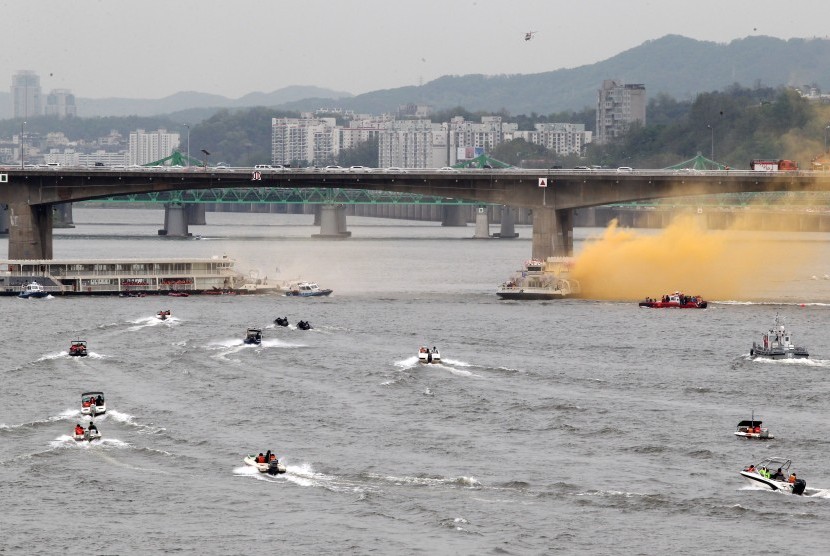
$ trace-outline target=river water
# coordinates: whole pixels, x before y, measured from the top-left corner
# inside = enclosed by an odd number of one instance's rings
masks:
[[[520,240],[472,240],[473,228],[350,218],[351,240],[312,241],[311,216],[208,214],[209,225],[190,227],[202,241],[155,238],[161,211],[75,209],[76,228],[56,231],[55,257],[185,257],[229,254],[242,270],[282,279],[301,277],[335,289],[331,298],[303,299],[267,296],[0,299],[4,316],[0,402],[0,552],[132,554],[161,551],[212,554],[288,551],[295,554],[644,554],[827,554],[830,549],[830,471],[827,467],[830,384],[830,280],[822,280],[830,236],[809,235],[817,260],[785,299],[748,302],[717,300],[705,311],[658,311],[612,301],[507,302],[496,299],[495,289],[530,253],[529,228],[519,227]],[[746,487],[737,471],[768,454],[789,457],[810,496],[791,496]],[[749,348],[778,312],[811,353],[809,361],[762,362],[749,360]],[[70,439],[84,390],[104,390],[109,412],[96,420],[104,440],[89,446]],[[289,472],[273,479],[243,466],[243,455],[271,448],[287,466]],[[777,438],[766,443],[737,440],[732,433],[754,411]],[[439,346],[444,362],[429,367],[417,364],[417,347],[424,344]],[[79,337],[89,342],[89,358],[67,357],[69,341]],[[314,330],[273,327],[277,316],[311,321]],[[264,327],[261,347],[241,345],[248,326]],[[153,316],[169,308],[174,318],[162,323]]]

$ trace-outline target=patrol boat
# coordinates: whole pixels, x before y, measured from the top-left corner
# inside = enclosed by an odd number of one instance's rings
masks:
[[[774,322],[774,326],[762,335],[762,342],[759,344],[754,341],[750,352],[750,356],[758,358],[779,359],[790,359],[809,358],[808,350],[802,346],[797,346],[793,343],[791,334],[786,328],[781,318],[777,313]]]
[[[513,300],[547,300],[564,298],[579,294],[581,290],[579,282],[570,276],[570,272],[573,261],[571,257],[550,257],[545,260],[533,259],[526,261],[523,269],[519,271],[510,279],[497,289],[497,296],[502,299]]]

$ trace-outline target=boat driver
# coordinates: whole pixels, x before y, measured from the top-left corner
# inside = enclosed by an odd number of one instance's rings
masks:
[[[91,421],[88,427],[88,431],[91,432],[89,433],[96,432],[97,434],[98,430],[94,423],[92,422]]]
[[[103,405],[104,401],[103,396],[100,394],[99,394],[96,399],[97,406],[98,405]]]
[[[783,473],[781,468],[780,466],[772,477],[773,480],[782,481],[786,480],[786,478]]]

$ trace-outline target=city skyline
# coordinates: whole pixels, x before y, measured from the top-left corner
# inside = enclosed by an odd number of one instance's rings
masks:
[[[10,76],[24,68],[40,74],[43,91],[70,89],[76,96],[90,98],[161,98],[182,91],[195,91],[237,98],[256,91],[270,92],[294,85],[316,86],[355,94],[428,82],[445,75],[483,74],[488,75],[537,73],[594,63],[669,33],[722,43],[754,35],[767,35],[784,39],[828,36],[822,18],[813,16],[828,12],[826,5],[815,0],[802,1],[798,11],[780,9],[780,4],[768,0],[723,2],[667,3],[633,0],[622,9],[606,0],[590,0],[574,5],[560,5],[542,0],[529,0],[509,5],[495,0],[473,0],[449,3],[427,0],[411,6],[371,0],[327,4],[319,0],[284,0],[266,4],[245,0],[232,4],[210,0],[181,2],[173,12],[167,3],[151,0],[137,4],[81,4],[69,9],[53,0],[46,0],[35,7],[12,2],[3,3],[5,19],[16,23],[5,30],[8,53],[0,62],[0,75]],[[618,76],[636,81],[637,76]],[[524,35],[535,32],[528,41]]]

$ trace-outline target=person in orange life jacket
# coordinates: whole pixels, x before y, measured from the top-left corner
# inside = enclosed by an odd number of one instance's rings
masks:
[[[257,464],[258,463],[265,463],[265,458],[263,454],[261,453],[259,453],[255,460]]]
[[[91,402],[91,399],[86,399],[88,400],[83,401],[82,406],[85,407],[89,407]]]
[[[84,429],[80,424],[76,424],[75,431],[75,435],[83,435],[84,433]]]

